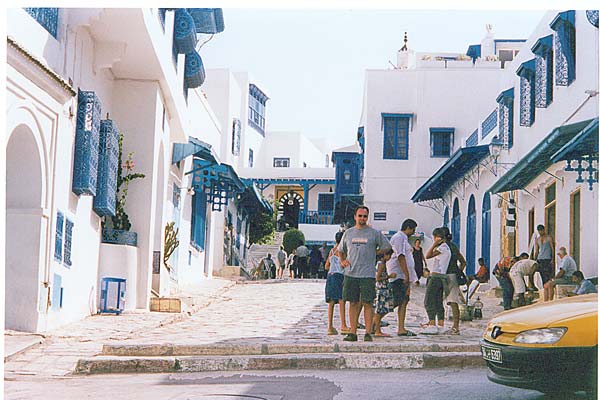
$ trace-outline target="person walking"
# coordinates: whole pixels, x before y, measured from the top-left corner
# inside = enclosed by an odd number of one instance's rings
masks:
[[[423,250],[421,246],[421,239],[417,238],[414,242],[413,250],[412,255],[413,253],[413,258],[415,265],[415,270],[417,277],[415,284],[417,286],[419,286],[421,277],[423,277],[424,268],[427,266],[426,262],[424,258]]]
[[[289,276],[292,280],[293,279],[298,276],[297,275],[297,270],[296,253],[296,249],[293,249],[291,253],[289,255],[286,261],[287,268],[289,269]]]
[[[396,306],[389,281],[389,278],[396,278],[395,272],[388,276],[386,264],[391,259],[394,252],[392,248],[377,256],[376,291],[375,313],[373,321],[373,327],[371,333],[378,337],[390,337],[390,335],[382,332],[381,327],[382,318],[389,313],[393,311]]]
[[[457,245],[452,240],[452,235],[448,227],[442,227],[446,235],[445,240],[451,251],[451,257],[446,274],[447,290],[445,298],[446,303],[451,306],[452,313],[453,327],[445,332],[445,334],[459,335],[460,314],[459,303],[466,303],[466,302],[460,290],[458,279],[459,274],[464,275],[463,272],[467,264],[465,259]]]
[[[415,233],[417,222],[411,219],[407,219],[402,223],[400,231],[393,235],[390,241],[394,253],[391,259],[387,263],[387,271],[390,276],[390,284],[395,304],[398,308],[397,312],[398,324],[397,336],[416,336],[416,334],[410,331],[405,328],[405,320],[407,307],[410,297],[410,285],[413,280],[411,270],[414,274],[414,269],[415,265],[413,257],[413,249],[408,239]],[[392,278],[392,273],[396,276]]]
[[[339,245],[337,253],[341,261],[341,265],[345,268],[343,288],[343,300],[350,302],[349,312],[350,316],[350,333],[343,339],[347,341],[357,341],[357,331],[359,316],[363,308],[366,332],[364,337],[364,341],[372,341],[371,331],[373,320],[373,303],[375,296],[376,256],[391,248],[389,241],[381,232],[367,225],[370,210],[365,206],[358,206],[354,214],[355,226],[345,231]]]
[[[552,288],[546,285],[554,276],[554,242],[552,236],[546,233],[544,225],[537,225],[537,229],[539,236],[535,241],[534,252],[532,259],[537,260],[538,270],[541,276],[544,287],[544,301],[547,301],[551,299],[550,294],[553,293],[553,286]]]
[[[427,265],[430,273],[426,286],[425,300],[424,300],[426,312],[428,317],[428,322],[421,325],[423,334],[439,334],[439,329],[444,327],[445,313],[443,301],[445,292],[447,287],[446,275],[452,256],[450,248],[446,242],[446,231],[442,228],[435,228],[432,233],[434,242],[424,257],[433,260]]]
[[[302,243],[297,247],[296,252],[297,276],[303,279],[308,277],[308,260],[309,252],[308,248],[304,244],[304,242],[300,242]]]
[[[320,249],[316,246],[313,246],[309,257],[310,270],[309,275],[310,278],[317,278],[318,276],[318,271],[321,264],[323,260]]]
[[[341,324],[340,333],[345,334],[351,333],[346,321],[345,303],[342,297],[344,274],[344,270],[341,265],[340,258],[336,255],[339,244],[344,232],[337,232],[335,236],[336,243],[334,247],[330,252],[325,263],[325,269],[328,273],[325,288],[325,295],[328,306],[328,335],[337,335],[338,333],[333,324],[334,307],[337,302],[339,309]]]
[[[284,270],[286,269],[286,264],[287,254],[285,251],[283,246],[280,246],[280,248],[277,254],[278,272],[277,278],[279,279],[283,279]]]

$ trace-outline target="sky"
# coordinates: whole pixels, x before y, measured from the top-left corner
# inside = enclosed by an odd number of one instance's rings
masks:
[[[485,33],[485,24],[492,24],[496,39],[526,39],[533,31],[546,11],[442,10],[391,10],[253,9],[238,9],[224,8],[225,29],[202,47],[201,52],[205,68],[229,68],[234,71],[248,71],[270,98],[267,104],[267,132],[276,130],[299,131],[310,137],[327,137],[341,148],[354,142],[361,115],[365,69],[391,69],[389,61],[396,63],[396,52],[403,44],[404,31],[408,32],[409,46],[417,52],[453,52],[466,53],[469,44],[479,44]],[[211,80],[208,71],[206,80]]]

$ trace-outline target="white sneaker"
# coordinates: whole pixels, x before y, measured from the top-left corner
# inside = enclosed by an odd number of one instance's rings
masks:
[[[430,325],[423,329],[424,330],[420,333],[427,335],[437,335],[439,332],[438,327],[433,325]]]

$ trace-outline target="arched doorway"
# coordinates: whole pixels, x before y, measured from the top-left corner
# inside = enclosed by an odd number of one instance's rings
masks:
[[[33,132],[27,125],[19,125],[11,134],[6,150],[6,214],[5,303],[5,329],[33,332],[37,331],[39,317],[38,308],[39,290],[43,279],[40,275],[40,268],[45,262],[45,256],[40,250],[46,248],[45,239],[45,230],[46,222],[42,214],[44,179],[40,151]],[[45,302],[40,304],[41,312],[45,312]]]
[[[280,199],[278,209],[279,220],[286,224],[292,228],[298,228],[299,214],[300,210],[304,207],[304,199],[297,192],[290,191],[282,196]]]
[[[456,198],[453,204],[452,211],[451,230],[452,238],[452,242],[456,244],[460,249],[460,211],[458,198]]]
[[[466,248],[466,259],[467,263],[466,274],[469,275],[473,275],[475,272],[476,246],[476,212],[475,199],[473,195],[471,195],[469,200],[468,207],[467,223]]]
[[[482,246],[481,255],[485,261],[485,265],[489,268],[491,268],[490,252],[491,242],[491,203],[490,196],[489,192],[486,192],[483,199],[482,212]]]

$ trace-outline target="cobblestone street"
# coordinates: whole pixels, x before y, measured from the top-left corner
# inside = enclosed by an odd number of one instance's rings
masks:
[[[217,280],[212,289],[213,296],[199,310],[188,317],[184,314],[144,313],[131,313],[118,316],[94,316],[51,333],[42,345],[15,356],[5,364],[6,379],[62,377],[71,374],[78,359],[99,354],[103,344],[117,345],[130,344],[216,345],[246,345],[277,344],[293,346],[343,344],[343,335],[327,336],[327,306],[324,300],[324,281],[275,281],[240,283],[235,285],[231,282]],[[461,336],[431,336],[376,338],[376,342],[388,344],[408,344],[427,346],[438,344],[454,344],[477,345],[485,323],[486,320],[462,323]],[[407,327],[419,333],[418,323],[424,320],[423,300],[424,288],[413,288],[407,316]],[[484,317],[488,318],[500,310],[497,298],[484,298]],[[391,324],[383,330],[390,333],[396,332],[396,315],[385,317]],[[359,330],[359,344],[364,342]],[[335,324],[339,326],[337,315]]]

